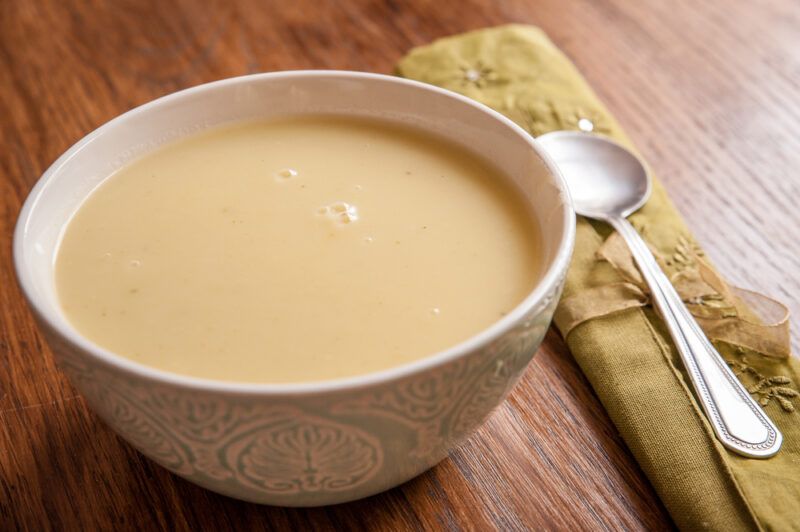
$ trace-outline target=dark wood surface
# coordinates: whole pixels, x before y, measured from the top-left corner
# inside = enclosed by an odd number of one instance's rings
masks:
[[[143,458],[102,425],[55,367],[16,285],[11,264],[11,234],[21,204],[36,179],[57,156],[85,134],[127,109],[178,89],[221,78],[262,71],[304,68],[333,68],[388,72],[406,50],[441,36],[511,21],[541,25],[578,65],[641,148],[714,261],[735,282],[773,295],[799,309],[800,267],[798,238],[800,183],[800,13],[796,0],[636,1],[623,0],[433,1],[273,1],[79,1],[1,0],[0,13],[0,524],[27,529],[308,529],[524,529],[658,529],[672,527],[667,514],[556,333],[552,331],[518,387],[485,427],[439,466],[397,489],[359,502],[321,509],[293,510],[252,505],[213,494],[176,477]]]

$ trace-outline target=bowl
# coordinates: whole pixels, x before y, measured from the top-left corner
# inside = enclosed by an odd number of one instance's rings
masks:
[[[246,501],[283,506],[317,506],[351,501],[389,489],[432,467],[481,425],[519,379],[545,335],[561,292],[574,241],[575,221],[566,186],[552,162],[525,131],[493,110],[457,94],[425,84],[383,75],[337,71],[295,71],[252,75],[213,82],[168,95],[123,114],[83,138],[56,161],[35,184],[21,211],[14,237],[14,257],[18,280],[58,363],[95,412],[125,440],[154,461],[178,475],[210,490]],[[54,282],[54,260],[62,231],[75,211],[98,184],[127,162],[169,141],[219,124],[305,113],[330,113],[371,117],[410,125],[452,140],[491,161],[512,178],[538,218],[542,231],[544,266],[539,284],[511,313],[463,343],[413,363],[357,377],[297,384],[252,384],[207,380],[179,375],[142,365],[103,349],[82,336],[70,325],[58,304]]]

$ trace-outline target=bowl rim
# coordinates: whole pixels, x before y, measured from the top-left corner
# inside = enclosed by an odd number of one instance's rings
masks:
[[[455,92],[432,85],[396,76],[345,70],[287,70],[227,78],[191,87],[157,98],[116,116],[79,140],[50,165],[31,189],[19,214],[13,237],[13,260],[18,281],[24,295],[38,319],[63,339],[102,364],[143,379],[186,389],[245,395],[303,395],[364,388],[401,379],[440,366],[485,347],[515,327],[524,316],[543,302],[557,286],[569,265],[574,245],[576,221],[571,197],[564,178],[553,161],[528,132],[503,115],[483,104]],[[139,363],[93,343],[71,326],[61,310],[53,311],[38,302],[32,290],[32,281],[23,252],[26,241],[26,229],[33,211],[48,184],[78,151],[128,117],[145,112],[187,96],[229,85],[243,84],[269,79],[313,77],[384,81],[438,94],[458,101],[493,117],[526,141],[543,161],[564,202],[562,217],[564,231],[554,258],[532,291],[508,314],[476,334],[455,345],[417,360],[382,370],[358,375],[325,380],[291,383],[253,383],[203,378],[180,374]]]

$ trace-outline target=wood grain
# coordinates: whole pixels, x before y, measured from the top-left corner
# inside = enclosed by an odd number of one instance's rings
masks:
[[[294,510],[253,505],[218,496],[179,479],[139,455],[100,422],[55,367],[15,283],[11,260],[11,234],[22,201],[42,171],[73,142],[119,113],[169,92],[215,79],[262,71],[303,68],[335,68],[386,72],[411,47],[445,35],[507,22],[537,23],[571,56],[639,145],[712,258],[733,281],[771,294],[800,309],[793,297],[800,287],[797,232],[800,210],[793,208],[800,189],[800,13],[795,0],[639,1],[616,0],[460,1],[223,1],[42,1],[6,0],[0,3],[0,462],[0,525],[22,529],[432,529],[663,529],[673,525],[558,336],[551,332],[520,384],[482,430],[437,467],[401,487],[363,501],[328,508]]]

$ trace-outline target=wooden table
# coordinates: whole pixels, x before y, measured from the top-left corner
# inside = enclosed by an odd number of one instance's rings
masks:
[[[165,529],[336,528],[433,529],[600,528],[656,529],[672,527],[670,519],[556,333],[552,331],[518,387],[485,427],[439,466],[403,486],[366,500],[330,508],[295,510],[257,506],[218,496],[177,478],[141,456],[102,425],[55,367],[16,285],[11,262],[11,233],[20,207],[31,186],[50,163],[76,140],[117,114],[166,93],[219,78],[281,69],[330,68],[388,72],[405,51],[441,36],[507,22],[539,24],[570,55],[638,143],[710,255],[734,282],[774,295],[799,309],[800,277],[797,235],[800,209],[793,208],[800,189],[800,13],[795,0],[639,1],[620,0],[436,1],[208,1],[105,1],[81,2],[6,0],[0,2],[0,429],[0,523],[32,529]]]

